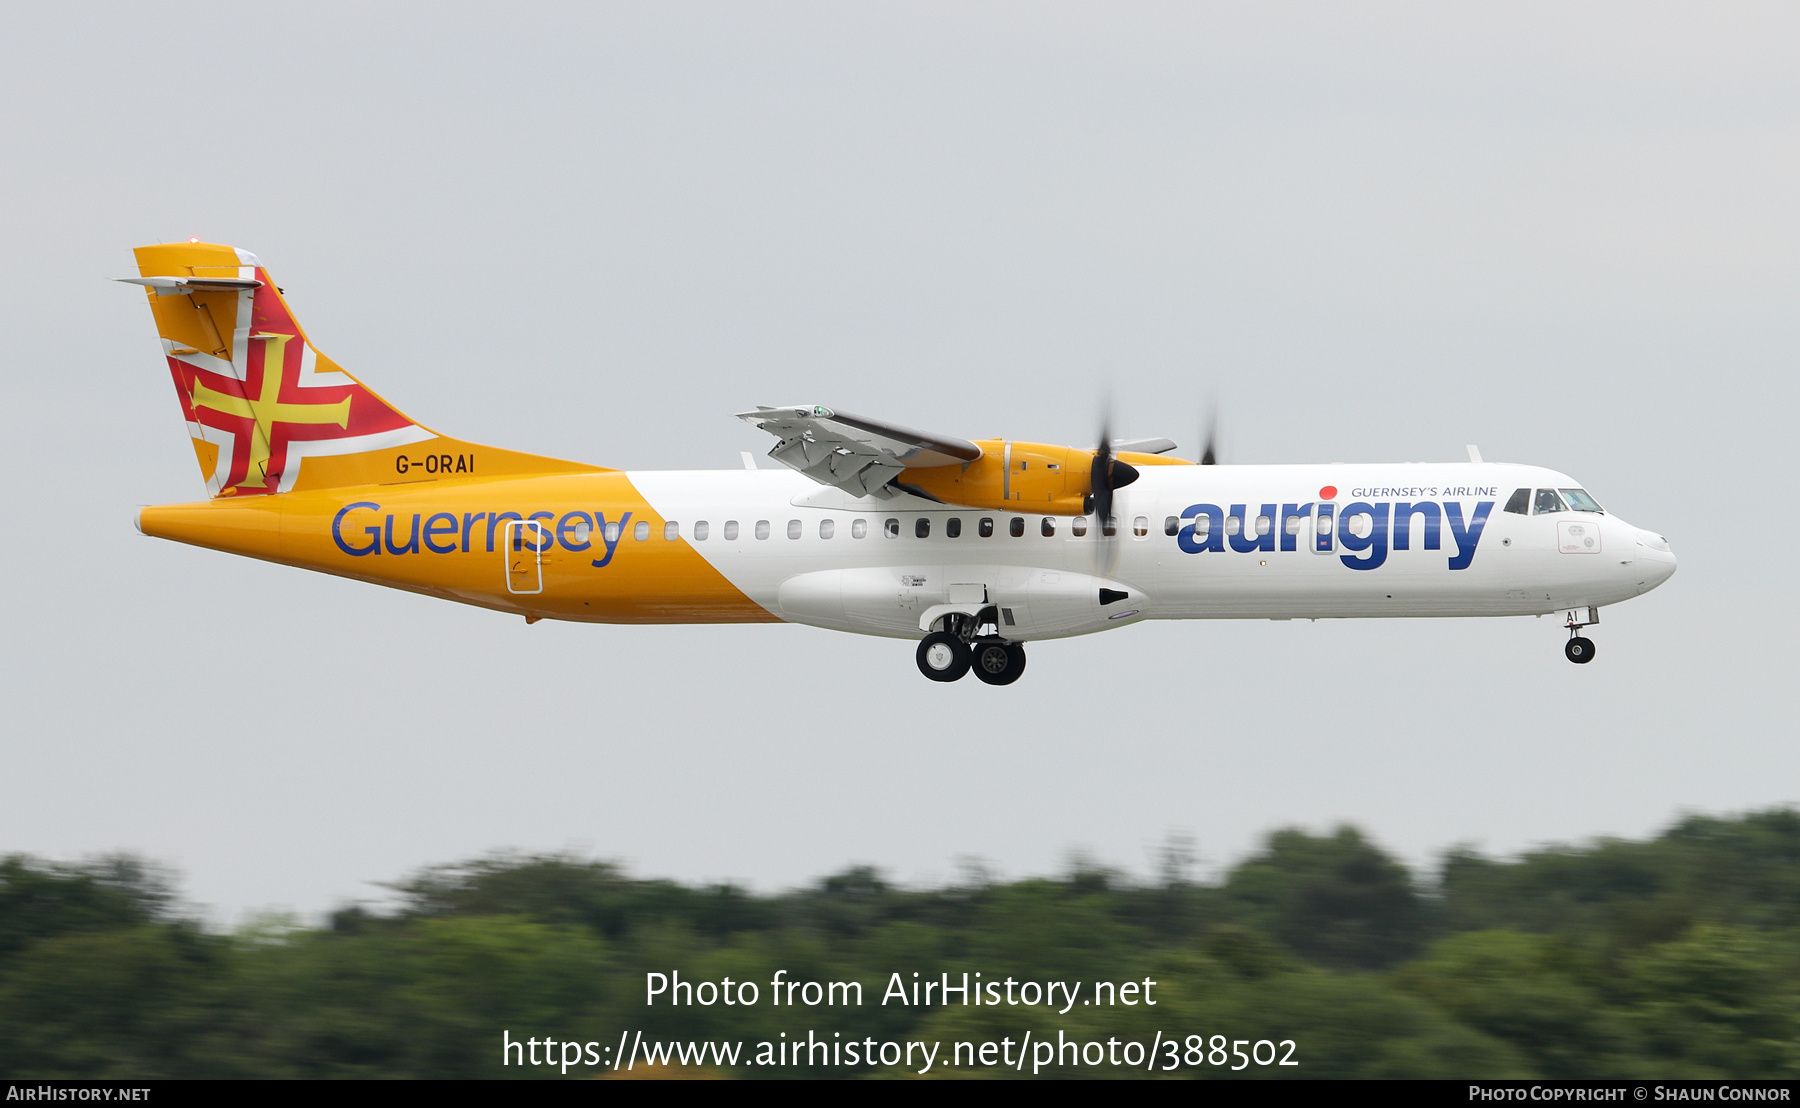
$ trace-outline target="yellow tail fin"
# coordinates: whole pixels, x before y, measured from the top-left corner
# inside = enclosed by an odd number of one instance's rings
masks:
[[[213,497],[260,495],[297,490],[402,482],[472,475],[491,476],[554,472],[602,472],[598,467],[487,447],[442,436],[411,420],[318,351],[299,328],[279,290],[254,254],[228,246],[192,242],[139,247],[135,252],[141,277],[122,279],[145,287],[207,488]]]

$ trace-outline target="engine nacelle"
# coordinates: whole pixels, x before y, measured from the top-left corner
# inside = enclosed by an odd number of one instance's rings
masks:
[[[895,479],[893,484],[945,503],[979,509],[1067,516],[1087,515],[1095,450],[996,439],[977,441],[983,452],[981,459],[966,464],[908,468]],[[1114,488],[1123,487],[1137,478],[1136,467],[1144,465],[1192,464],[1182,460],[1151,454],[1123,453],[1115,455]]]

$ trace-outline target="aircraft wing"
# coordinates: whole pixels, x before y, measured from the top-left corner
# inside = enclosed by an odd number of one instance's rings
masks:
[[[768,456],[822,484],[838,488],[854,495],[887,498],[897,494],[887,483],[905,469],[966,464],[984,456],[981,447],[971,441],[932,434],[819,405],[757,408],[737,415],[780,439]]]

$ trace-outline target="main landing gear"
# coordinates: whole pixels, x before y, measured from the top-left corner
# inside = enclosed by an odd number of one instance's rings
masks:
[[[1025,669],[1026,659],[1023,644],[988,640],[966,643],[958,634],[940,631],[929,634],[921,640],[916,655],[919,670],[929,679],[942,682],[956,681],[972,670],[980,681],[991,685],[1005,685],[1016,681]]]
[[[1599,623],[1599,614],[1597,608],[1592,606],[1567,610],[1564,614],[1565,624],[1571,634],[1565,645],[1564,654],[1571,663],[1586,664],[1594,658],[1595,646],[1592,640],[1582,635],[1581,628]]]

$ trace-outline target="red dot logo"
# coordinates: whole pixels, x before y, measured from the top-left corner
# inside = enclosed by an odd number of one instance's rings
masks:
[[[1335,499],[1338,493],[1337,487],[1328,485],[1321,488],[1319,492],[1319,498],[1324,501],[1330,501]]]

